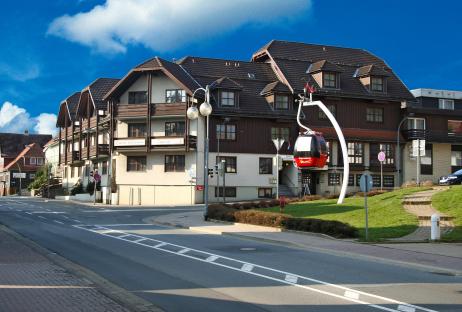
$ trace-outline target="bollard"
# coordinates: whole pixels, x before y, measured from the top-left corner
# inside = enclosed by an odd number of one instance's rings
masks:
[[[437,214],[433,214],[431,217],[431,240],[439,240],[440,238],[440,216]]]

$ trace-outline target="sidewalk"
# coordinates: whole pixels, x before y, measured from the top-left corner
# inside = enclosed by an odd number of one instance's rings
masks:
[[[90,281],[75,277],[53,263],[45,257],[5,231],[0,228],[0,310],[12,312],[21,311],[48,312],[91,311],[97,312],[102,311],[127,312],[129,311],[111,299],[99,292]]]
[[[380,262],[391,263],[416,267],[433,272],[462,275],[462,244],[427,243],[371,244],[358,243],[350,240],[342,240],[330,238],[321,234],[289,232],[275,228],[242,224],[235,224],[208,222],[203,221],[203,211],[195,211],[170,214],[157,217],[145,218],[145,222],[154,223],[184,228],[203,233],[219,235],[226,235],[295,247],[309,250],[313,250],[338,255],[361,259],[369,258]]]

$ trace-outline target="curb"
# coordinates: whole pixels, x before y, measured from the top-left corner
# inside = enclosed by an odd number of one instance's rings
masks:
[[[73,275],[79,278],[89,280],[99,292],[129,310],[135,312],[164,312],[164,310],[120,287],[112,283],[94,272],[71,261],[51,251],[16,232],[4,225],[0,223],[0,230],[5,232],[43,256],[56,265],[60,266]]]

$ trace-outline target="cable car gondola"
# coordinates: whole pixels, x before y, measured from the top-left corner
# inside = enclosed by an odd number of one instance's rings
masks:
[[[302,169],[314,168],[315,167],[321,168],[325,166],[328,156],[327,152],[327,148],[325,140],[321,133],[315,132],[305,132],[307,133],[300,134],[295,143],[294,148],[294,163],[295,167]]]

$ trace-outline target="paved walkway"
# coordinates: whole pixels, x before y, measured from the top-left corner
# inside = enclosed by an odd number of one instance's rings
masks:
[[[432,189],[412,194],[405,197],[403,201],[403,206],[408,212],[417,216],[419,221],[419,226],[416,231],[408,235],[398,238],[392,240],[397,241],[420,242],[429,240],[431,232],[431,223],[430,219],[433,214],[437,214],[440,215],[441,221],[440,220],[441,228],[441,236],[453,229],[454,225],[450,217],[445,214],[438,211],[432,206],[431,201],[432,196],[437,193],[446,190],[448,187],[436,187]]]
[[[95,289],[91,282],[75,277],[14,237],[0,229],[0,310],[12,312],[32,311],[37,312],[66,312],[77,311],[82,312],[87,311],[97,312],[101,311],[128,312],[127,310]]]
[[[340,240],[317,234],[289,232],[269,227],[251,225],[209,222],[204,222],[202,210],[192,212],[184,212],[146,218],[145,222],[169,225],[215,235],[226,235],[295,247],[361,259],[368,258],[389,263],[395,263],[414,266],[435,272],[442,272],[454,274],[462,274],[462,244],[422,243],[402,244],[367,244],[359,243],[349,240]]]

